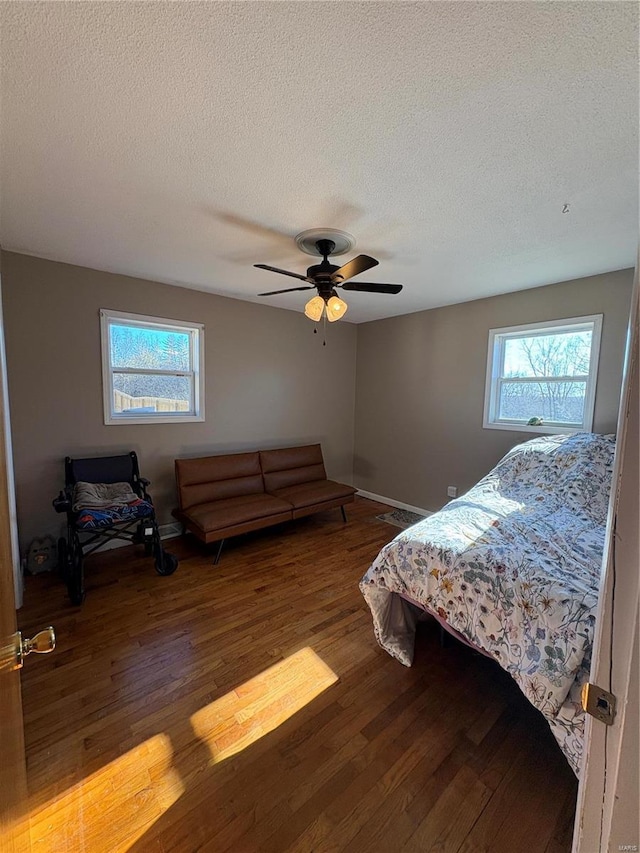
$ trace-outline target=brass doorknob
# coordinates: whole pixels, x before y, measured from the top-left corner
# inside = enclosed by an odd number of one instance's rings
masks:
[[[55,632],[53,627],[49,626],[31,638],[24,638],[19,630],[14,636],[14,651],[11,669],[18,669],[22,668],[25,658],[33,652],[40,654],[46,654],[51,652],[55,649],[56,641]]]
[[[43,654],[51,653],[55,648],[56,642],[54,627],[50,626],[39,632],[32,639],[26,638],[22,639],[20,631],[21,651],[24,658],[32,652]]]
[[[36,634],[33,638],[23,638],[20,631],[7,638],[7,644],[0,646],[0,671],[10,671],[22,668],[26,657],[32,652],[43,654],[49,653],[55,649],[56,641],[54,628],[50,626]]]

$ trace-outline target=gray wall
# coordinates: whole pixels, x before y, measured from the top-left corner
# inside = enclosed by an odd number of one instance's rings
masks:
[[[36,535],[59,530],[60,520],[49,503],[62,485],[64,456],[115,453],[134,449],[139,453],[144,475],[151,478],[160,521],[167,522],[175,502],[173,458],[321,441],[329,476],[374,493],[433,511],[446,503],[446,485],[468,489],[512,446],[532,434],[482,429],[482,419],[488,328],[595,313],[605,313],[594,429],[601,432],[615,431],[623,354],[633,273],[627,270],[360,325],[331,324],[326,348],[303,314],[6,252],[2,254],[3,297],[19,526],[22,548]],[[205,323],[206,381],[206,423],[199,424],[103,425],[99,316],[100,307]]]
[[[137,450],[143,475],[153,480],[152,492],[161,522],[169,521],[175,498],[173,462],[175,457],[322,442],[328,476],[351,483],[357,328],[344,322],[328,326],[326,348],[303,313],[268,307],[176,287],[5,252],[2,257],[3,297],[19,527],[22,548],[36,535],[59,530],[60,520],[50,503],[63,484],[63,460],[66,455],[94,455]],[[205,323],[206,423],[104,426],[103,416],[99,308],[104,308]]]
[[[594,424],[595,432],[615,432],[632,283],[634,270],[625,270],[359,325],[358,330],[354,464],[354,485],[366,491],[429,510],[439,509],[447,500],[446,485],[458,485],[459,494],[471,487],[516,443],[535,437],[531,434],[482,428],[488,331],[493,328],[600,313],[604,314]]]

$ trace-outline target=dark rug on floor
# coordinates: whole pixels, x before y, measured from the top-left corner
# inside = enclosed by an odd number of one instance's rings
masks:
[[[414,512],[402,509],[395,509],[395,510],[376,516],[377,519],[381,520],[400,528],[405,529],[417,523],[426,517]]]

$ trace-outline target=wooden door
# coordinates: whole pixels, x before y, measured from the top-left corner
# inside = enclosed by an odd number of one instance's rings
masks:
[[[13,575],[13,556],[11,540],[10,499],[6,449],[7,445],[6,392],[6,376],[4,360],[4,342],[2,332],[2,315],[0,310],[0,557],[0,853],[24,853],[30,849],[26,811],[27,792],[20,680],[20,671],[13,668],[16,625],[15,597]]]
[[[0,636],[6,664],[0,672],[0,851],[8,853],[21,853],[30,849],[27,823],[21,819],[21,810],[26,807],[26,774],[24,749],[22,711],[19,670],[9,671],[9,663],[13,647],[13,636],[16,630],[11,552],[5,534],[4,522],[6,518],[4,506],[0,506],[0,603]],[[2,503],[6,498],[6,492],[3,488]]]
[[[588,716],[585,737],[585,757],[578,796],[573,853],[607,853],[619,850],[638,850],[640,846],[640,827],[638,823],[638,804],[640,797],[638,739],[638,651],[639,591],[638,563],[639,557],[639,455],[640,435],[639,412],[639,359],[638,268],[636,268],[631,314],[630,332],[618,425],[618,438],[607,537],[606,560],[599,605],[592,668],[589,680],[617,696],[617,713],[612,726],[608,727]]]

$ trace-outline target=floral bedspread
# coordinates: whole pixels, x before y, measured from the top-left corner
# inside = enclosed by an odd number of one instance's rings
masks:
[[[401,533],[381,551],[359,585],[372,612],[375,634],[381,646],[405,665],[411,666],[418,610],[395,593],[402,593],[433,611],[475,645],[489,653],[511,674],[529,700],[543,713],[576,773],[579,767],[583,721],[579,705],[579,682],[585,680],[593,636],[615,444],[614,437],[587,433],[537,438],[515,447],[470,492],[446,505],[442,510]]]

